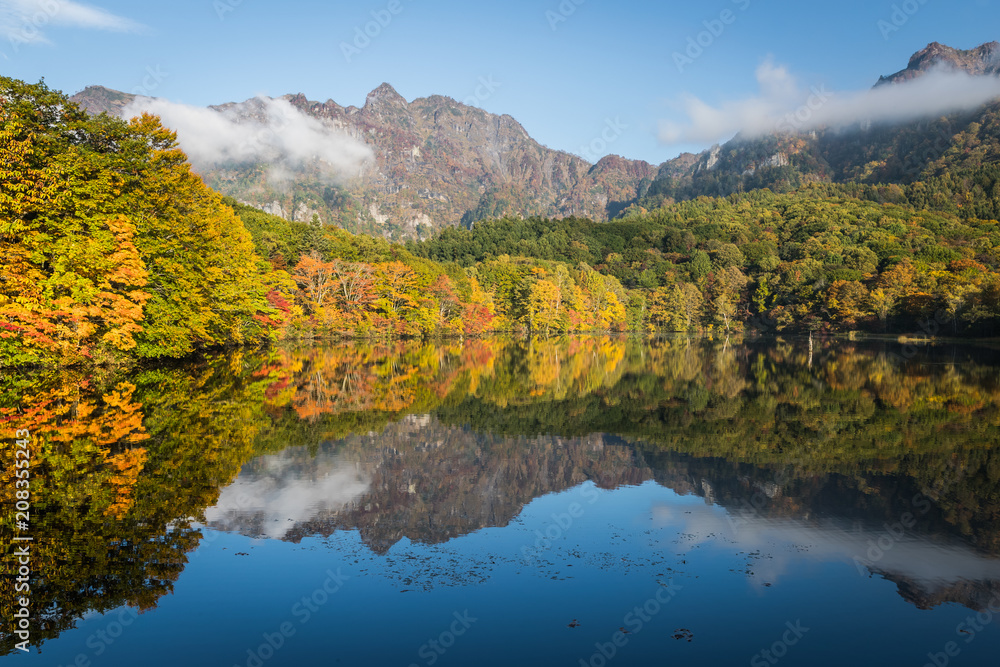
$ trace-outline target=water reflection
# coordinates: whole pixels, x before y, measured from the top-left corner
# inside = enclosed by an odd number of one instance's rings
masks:
[[[804,559],[847,562],[865,574],[876,573],[899,584],[901,594],[922,608],[949,601],[980,609],[1000,590],[1000,559],[963,539],[930,498],[914,490],[912,480],[862,476],[854,483],[836,476],[804,476],[765,467],[755,471],[765,482],[727,475],[727,461],[686,456],[665,457],[643,445],[608,436],[504,438],[446,425],[428,415],[391,424],[380,432],[353,436],[323,446],[313,454],[300,447],[250,463],[206,515],[210,527],[257,537],[277,537],[296,540],[308,535],[330,535],[339,530],[355,530],[376,553],[385,553],[401,539],[433,545],[483,528],[509,525],[534,498],[569,490],[590,479],[606,490],[655,480],[680,494],[702,496],[705,505],[687,507],[682,514],[670,505],[653,506],[654,528],[679,523],[682,527],[678,550],[685,553],[713,541],[731,550],[756,554],[755,564],[746,574],[754,586],[775,584],[792,562]]]
[[[984,609],[1000,592],[1000,560],[980,552],[956,538],[947,535],[910,532],[901,522],[877,524],[834,518],[812,520],[804,517],[796,520],[740,516],[739,512],[721,513],[708,506],[694,509],[680,518],[669,507],[663,506],[658,514],[664,523],[682,519],[684,538],[678,547],[686,553],[700,545],[711,542],[723,542],[735,549],[757,555],[752,568],[747,570],[747,578],[756,586],[769,586],[780,581],[794,562],[802,560],[841,561],[854,565],[861,574],[875,573],[898,584],[900,595],[922,608],[929,608],[944,602],[956,602],[972,609]]]
[[[293,529],[352,506],[370,488],[371,478],[360,466],[347,460],[342,456],[327,452],[311,453],[308,448],[296,447],[274,455],[262,456],[247,464],[235,482],[223,490],[217,503],[204,511],[206,523],[214,529],[233,530],[269,538],[285,538]]]
[[[590,337],[553,340],[342,346],[214,356],[192,364],[149,369],[123,375],[64,372],[45,377],[8,375],[0,388],[4,430],[3,507],[14,506],[8,431],[27,427],[35,438],[34,464],[36,563],[33,603],[44,612],[34,642],[55,638],[88,614],[128,605],[151,611],[172,590],[207,528],[291,542],[353,530],[375,555],[387,554],[401,540],[434,546],[486,528],[512,526],[536,499],[591,483],[608,490],[650,482],[705,502],[682,511],[664,504],[653,511],[654,520],[683,526],[679,552],[693,554],[704,544],[755,555],[745,575],[756,587],[776,583],[801,559],[845,562],[893,581],[904,598],[923,609],[951,601],[979,610],[1000,590],[1000,452],[1000,379],[992,351],[934,348],[904,357],[896,346],[784,341],[739,345],[692,341]],[[13,609],[12,591],[2,593],[3,615]],[[13,637],[3,636],[2,653],[13,651]],[[892,531],[909,514],[903,534]],[[612,538],[596,533],[590,546]]]

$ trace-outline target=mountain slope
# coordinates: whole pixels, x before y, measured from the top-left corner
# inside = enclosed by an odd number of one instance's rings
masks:
[[[995,102],[978,109],[909,123],[893,124],[866,124],[845,128],[832,128],[794,134],[776,134],[750,139],[738,137],[701,154],[688,170],[663,171],[640,204],[651,209],[671,200],[679,201],[702,196],[725,196],[735,192],[767,187],[777,191],[787,191],[808,183],[908,184],[954,171],[967,171],[1000,161],[1000,103]],[[971,50],[963,51],[934,43],[912,56],[906,69],[878,80],[876,87],[907,82],[942,67],[978,76],[1000,74],[1000,43],[991,42]]]
[[[300,94],[283,98],[300,111],[369,144],[375,154],[375,164],[350,183],[336,186],[305,174],[296,174],[292,186],[271,182],[261,165],[229,164],[203,172],[206,182],[225,194],[291,220],[310,222],[315,214],[321,223],[390,237],[409,236],[487,217],[508,214],[560,216],[577,215],[604,221],[643,194],[658,172],[652,164],[611,156],[592,166],[581,158],[539,145],[513,117],[495,115],[439,95],[408,102],[388,84],[383,84],[369,94],[363,107],[344,107],[331,100],[324,103],[310,101]],[[90,112],[119,115],[133,96],[93,86],[72,97]],[[259,101],[249,100],[243,103],[222,105],[215,109],[251,118]]]
[[[993,41],[971,50],[960,50],[934,42],[912,56],[906,68],[892,75],[881,77],[876,85],[899,83],[916,78],[935,68],[943,66],[973,75],[996,74],[1000,71],[1000,43]]]
[[[436,94],[408,102],[387,83],[370,92],[362,108],[309,100],[301,94],[281,98],[300,111],[365,143],[374,152],[374,162],[348,183],[334,183],[306,170],[275,180],[266,165],[229,163],[202,170],[207,184],[227,195],[290,220],[331,224],[353,231],[391,238],[424,237],[443,228],[504,216],[584,217],[602,221],[613,218],[633,204],[650,209],[670,202],[762,188],[785,192],[808,183],[907,184],[957,171],[969,171],[1000,161],[1000,103],[950,116],[897,125],[867,125],[748,139],[739,137],[697,155],[685,154],[657,166],[616,156],[607,156],[594,165],[576,156],[542,146],[510,115],[496,115]],[[910,81],[942,66],[975,75],[1000,74],[1000,44],[994,41],[970,50],[959,50],[934,42],[911,57],[905,69],[879,79],[875,87]],[[95,85],[72,97],[90,112],[119,115],[134,96]],[[248,120],[259,116],[261,99],[212,107]]]

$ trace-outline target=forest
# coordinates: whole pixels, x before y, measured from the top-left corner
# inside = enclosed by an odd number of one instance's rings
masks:
[[[193,172],[175,137],[155,117],[144,115],[127,122],[104,115],[88,116],[60,92],[0,77],[0,341],[0,366],[118,364],[138,359],[181,358],[218,347],[263,345],[277,340],[322,337],[385,337],[483,333],[493,321],[487,296],[463,270],[424,260],[380,240],[288,222],[223,200]]]
[[[463,337],[505,332],[545,336],[573,332],[678,332],[727,335],[743,332],[865,332],[928,336],[995,336],[1000,307],[999,169],[989,164],[904,185],[801,184],[784,192],[762,189],[677,202],[668,196],[650,208],[635,204],[607,224],[581,219],[508,218],[478,222],[470,229],[450,228],[431,240],[400,245],[322,225],[287,221],[220,196],[193,172],[173,133],[148,114],[125,122],[105,115],[91,116],[47,85],[0,78],[0,366],[122,365],[145,359],[182,358],[217,348],[301,340]]]
[[[621,286],[628,312],[625,324],[635,330],[706,332],[756,331],[865,331],[928,335],[994,335],[1000,308],[1000,228],[994,219],[965,218],[931,208],[918,210],[908,203],[873,202],[877,188],[813,184],[781,195],[765,189],[719,198],[702,197],[649,211],[634,207],[617,220],[603,224],[581,219],[506,219],[479,223],[470,230],[448,229],[431,241],[407,246],[412,252],[441,262],[458,262],[474,273],[518,255],[539,266],[560,265],[595,270]],[[870,198],[847,196],[851,189]],[[903,200],[903,188],[893,186]]]

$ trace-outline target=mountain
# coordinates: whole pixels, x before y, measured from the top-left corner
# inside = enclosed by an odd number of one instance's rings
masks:
[[[121,116],[125,107],[135,99],[136,95],[118,91],[97,85],[89,87],[75,95],[71,99],[92,114],[108,113],[113,116]]]
[[[610,489],[643,483],[652,476],[642,465],[635,451],[616,438],[597,434],[576,438],[549,436],[516,439],[442,424],[430,415],[411,415],[399,422],[387,425],[383,431],[348,436],[334,452],[330,442],[315,449],[295,447],[246,465],[234,485],[223,491],[217,507],[206,512],[207,523],[214,528],[298,542],[311,534],[331,535],[338,530],[359,530],[363,542],[383,555],[402,538],[435,545],[487,527],[506,526],[535,498],[568,490],[590,479],[600,488]],[[278,488],[278,495],[292,494],[316,499],[306,510],[291,518],[270,501]]]
[[[630,439],[597,433],[577,437],[503,435],[442,422],[433,414],[411,414],[377,432],[350,434],[340,442],[293,447],[247,462],[234,482],[222,490],[215,505],[205,510],[206,523],[211,529],[295,542],[317,535],[329,538],[339,531],[357,531],[362,543],[379,555],[387,554],[400,540],[439,545],[486,528],[510,526],[534,499],[569,491],[589,481],[602,490],[653,482],[680,495],[704,499],[682,515],[687,546],[724,534],[726,543],[759,556],[745,574],[748,581],[773,581],[784,576],[783,568],[768,564],[785,545],[808,545],[811,559],[851,562],[856,553],[863,559],[886,529],[914,507],[908,501],[922,490],[904,476],[787,474],[784,468],[742,464],[704,452],[683,454]],[[1000,566],[990,553],[956,532],[936,508],[921,515],[909,534],[866,569],[896,584],[901,597],[924,610],[950,601],[976,610],[984,609],[1000,587]],[[407,587],[430,590],[441,580],[440,576],[411,574]],[[468,574],[488,578],[491,564],[477,563]],[[925,563],[929,547],[942,554],[930,570]],[[538,548],[529,546],[522,554],[533,557]]]
[[[739,137],[702,153],[688,169],[668,171],[661,167],[659,176],[639,203],[646,208],[702,196],[726,196],[735,192],[764,188],[785,192],[809,183],[907,184],[958,172],[966,172],[1000,161],[1000,103],[994,102],[978,109],[908,123],[890,124],[864,123],[842,128],[827,128],[792,134],[775,134],[752,138]],[[1000,74],[1000,43],[990,42],[971,50],[961,51],[935,42],[913,55],[906,68],[892,75],[880,77],[874,87],[898,84],[915,79],[939,68],[955,70],[978,76]]]
[[[920,76],[935,68],[944,66],[954,70],[965,72],[972,75],[997,74],[1000,70],[1000,43],[993,41],[971,50],[959,50],[934,42],[912,56],[906,68],[892,75],[881,77],[876,85],[880,85],[903,82]]]
[[[320,222],[387,237],[411,237],[421,232],[502,215],[582,216],[605,221],[643,194],[658,172],[655,166],[610,155],[593,165],[576,156],[544,147],[534,140],[513,117],[490,113],[439,95],[407,101],[387,83],[370,92],[362,108],[311,101],[301,94],[282,97],[300,111],[365,142],[375,152],[375,164],[346,185],[335,185],[299,173],[290,185],[271,182],[260,165],[230,164],[203,172],[206,182],[220,192],[288,219],[309,222],[317,215]],[[73,100],[91,112],[119,115],[134,96],[95,85],[73,96]],[[253,119],[259,99],[212,108]]]
[[[228,163],[202,171],[208,185],[240,201],[291,220],[336,225],[346,229],[394,239],[424,237],[443,228],[503,216],[584,217],[604,222],[633,205],[649,208],[701,196],[725,196],[735,192],[763,188],[784,192],[808,183],[905,184],[1000,161],[1000,104],[994,103],[978,110],[898,125],[867,125],[752,138],[739,137],[697,155],[685,154],[658,166],[609,155],[593,165],[577,156],[542,146],[510,115],[496,115],[439,95],[408,101],[387,83],[369,93],[362,108],[309,100],[302,93],[281,98],[301,112],[368,145],[375,160],[349,181],[336,183],[304,171],[276,180],[263,164]],[[875,87],[906,82],[942,66],[977,75],[997,75],[1000,70],[1000,44],[992,42],[965,51],[934,43],[912,56],[905,70],[879,78]],[[93,85],[72,98],[93,113],[119,114],[135,96]],[[259,118],[261,99],[211,108],[246,119]]]

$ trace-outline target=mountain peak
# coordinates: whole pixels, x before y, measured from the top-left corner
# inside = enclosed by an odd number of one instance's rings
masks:
[[[877,85],[889,83],[898,83],[919,77],[934,68],[942,66],[973,75],[996,74],[1000,71],[1000,43],[993,41],[969,50],[960,50],[934,41],[911,56],[907,68],[889,76],[881,76]]]
[[[116,91],[101,85],[91,85],[84,88],[83,90],[76,93],[77,95],[88,94],[113,93],[118,94],[122,94],[118,91]]]
[[[366,102],[366,106],[373,104],[389,104],[401,106],[405,108],[408,102],[388,83],[384,82],[367,95]]]
[[[137,96],[98,85],[91,85],[69,98],[91,114],[99,114],[103,112],[116,115]]]

